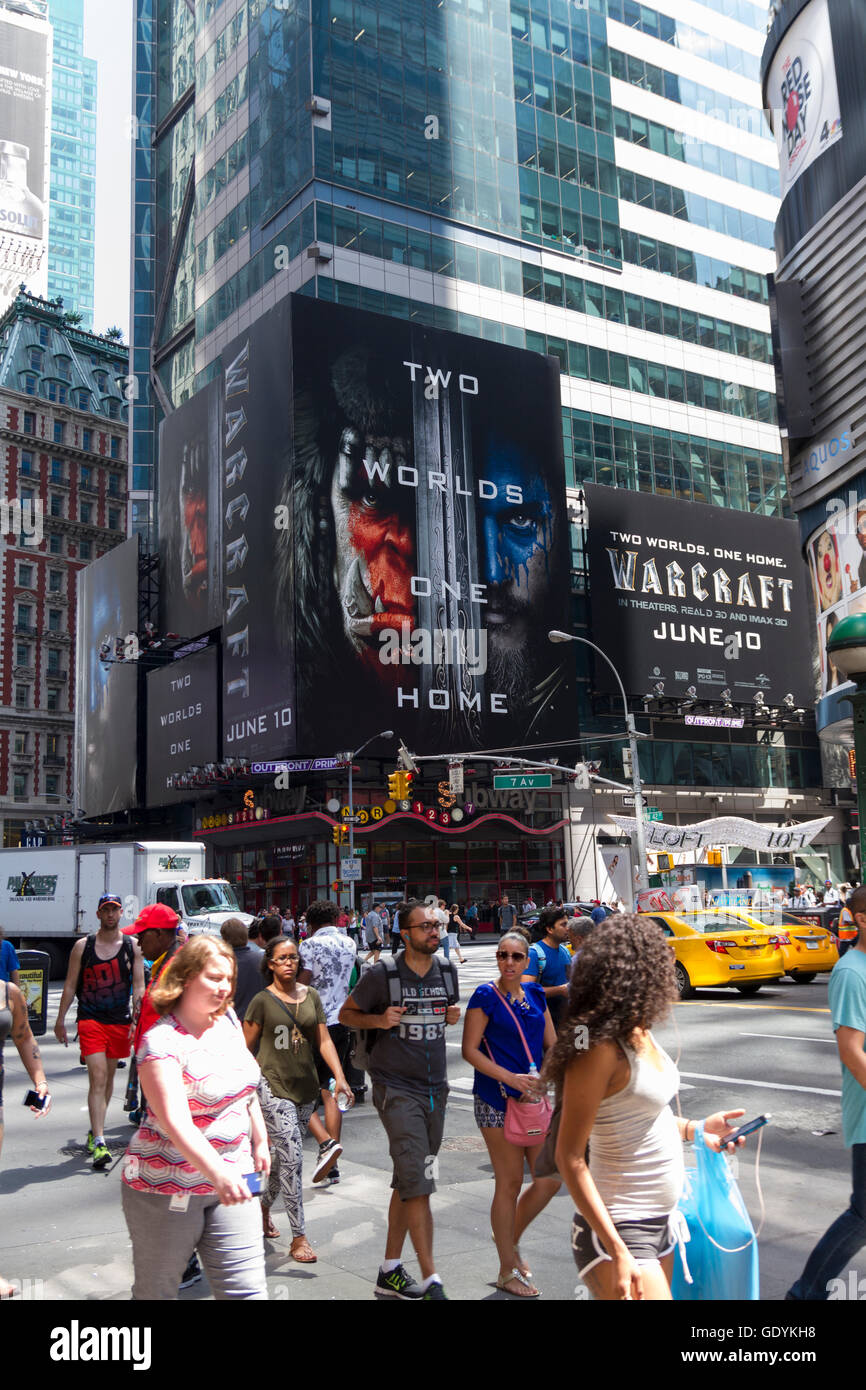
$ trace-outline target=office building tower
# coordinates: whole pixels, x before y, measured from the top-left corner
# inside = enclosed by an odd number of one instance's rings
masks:
[[[51,116],[50,210],[51,230],[48,253],[48,297],[63,299],[65,308],[81,314],[83,328],[93,328],[95,255],[97,63],[83,54],[84,0],[49,0],[49,16],[53,32],[53,70]]]

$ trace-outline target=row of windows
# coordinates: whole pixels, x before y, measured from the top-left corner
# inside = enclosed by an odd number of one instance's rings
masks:
[[[760,137],[766,138],[762,113],[759,109],[746,106],[737,99],[650,64],[639,58],[610,49],[610,70],[611,76],[635,86],[642,87],[657,95],[695,110],[709,117],[721,120],[737,128],[744,129]]]
[[[608,17],[696,56],[702,58],[755,81],[760,77],[760,58],[726,42],[720,38],[692,28],[682,22],[648,8],[634,0],[607,0]]]
[[[28,775],[16,772],[13,776],[13,800],[27,802],[31,799],[29,790],[30,780]],[[45,776],[45,796],[46,800],[60,799],[61,792],[60,785],[60,778],[52,773]],[[26,687],[16,687],[16,708],[29,708],[29,701],[26,696]],[[58,705],[49,705],[49,709],[57,709]],[[23,693],[19,700],[19,692]]]
[[[820,787],[823,781],[818,750],[716,743],[707,744],[653,740],[640,740],[639,755],[641,777],[646,784],[655,786],[782,787],[798,789]],[[601,763],[601,775],[621,779],[623,767],[616,765],[610,744],[592,745],[586,757]]]
[[[36,436],[36,413],[24,410],[23,415],[21,433]],[[111,435],[109,443],[109,457],[117,461],[122,457],[120,436]],[[92,435],[90,431],[85,431],[91,439]]]
[[[694,344],[761,362],[772,363],[772,340],[769,334],[744,326],[606,286],[566,275],[523,262],[523,297],[565,308]]]
[[[765,248],[773,248],[774,223],[743,210],[626,170],[620,170],[618,174],[619,195],[623,200],[651,208],[656,211]]]
[[[629,112],[614,109],[614,132],[617,137],[688,164],[773,196],[778,196],[779,182],[776,168],[754,161],[734,152],[698,139],[685,132],[677,131]]]
[[[67,443],[68,433],[68,423],[61,420],[54,420],[52,426],[52,438],[54,443],[61,444]],[[85,427],[81,431],[81,443],[77,446],[87,452],[94,452],[95,434],[94,429]],[[33,454],[25,451],[22,457],[21,472],[29,472],[33,467]],[[52,460],[52,465],[56,465],[62,470],[62,460]],[[91,470],[82,468],[82,475]],[[116,481],[116,475],[112,475],[111,481]]]
[[[563,442],[566,464],[566,482],[573,487],[591,481],[689,501],[698,501],[766,515],[791,515],[780,455],[699,436],[565,408],[563,412]]]
[[[777,420],[774,393],[724,381],[638,358],[527,330],[525,345],[533,350],[555,356],[563,374],[596,383],[760,422],[775,424]]]
[[[246,101],[248,92],[248,69],[246,65],[226,86],[213,103],[209,109],[196,123],[196,147],[199,152],[213,139],[215,135]]]
[[[18,587],[29,589],[35,587],[37,571],[35,565],[19,561],[17,567],[17,574],[16,583]],[[48,593],[53,594],[60,594],[63,590],[64,574],[62,570],[52,570],[48,571]]]
[[[247,36],[247,9],[243,6],[238,13],[228,21],[225,27],[218,35],[199,61],[196,70],[196,87],[201,91],[225,63],[227,58]]]
[[[94,558],[94,551],[93,542],[88,539],[80,539],[65,541],[61,535],[53,531],[48,536],[48,554],[58,557],[63,556],[89,561]],[[100,550],[96,556],[100,555],[104,552]],[[124,529],[120,527],[116,529]]]
[[[20,374],[23,393],[29,396],[41,395],[51,402],[62,405],[71,405],[79,410],[92,411],[92,393],[86,387],[70,391],[65,382],[52,379],[40,379],[32,372],[24,372]],[[127,409],[116,397],[106,397],[102,400],[100,412],[113,421],[126,419]]]
[[[762,31],[765,26],[767,17],[767,5],[756,0],[700,0],[703,4],[728,18],[736,20],[755,30]]]
[[[279,268],[276,262],[279,248],[287,248],[288,260],[293,260],[304,246],[312,242],[314,234],[314,209],[311,203],[306,209],[245,264],[202,305],[196,311],[196,337],[199,341],[245,302],[276,274]],[[281,267],[284,258],[280,255]]]
[[[207,208],[239,172],[247,166],[249,155],[249,132],[245,131],[223,156],[219,159],[206,171],[197,187],[196,195],[197,209],[200,213]]]
[[[95,504],[89,501],[79,501],[77,518],[73,517],[71,505],[69,509],[69,519],[88,525],[97,525]],[[52,492],[49,496],[49,517],[57,519],[66,519],[67,510],[65,496]],[[107,515],[108,530],[121,531],[121,510],[109,507]],[[32,505],[35,501],[35,495],[32,489],[22,488],[20,492],[21,501]]]
[[[525,3],[511,4],[511,31],[513,36],[540,50],[546,50],[558,56],[568,57],[576,63],[593,67],[602,72],[607,72],[606,33],[604,23],[591,18],[585,6],[572,6],[569,13],[564,6],[533,4],[531,8]]]
[[[766,277],[760,274],[715,258],[710,257],[623,229],[621,233],[623,261],[636,265],[758,303],[768,303],[768,287]]]
[[[695,435],[635,424],[631,422],[569,409],[563,410],[563,439],[567,486],[593,481],[770,515],[789,515],[781,456]],[[436,305],[431,305],[321,276],[300,291],[331,301],[521,347],[526,346],[529,337],[522,329]]]
[[[197,272],[200,277],[211,269],[219,260],[250,228],[250,195],[245,195],[216,226],[213,230],[196,248],[197,260]]]
[[[366,216],[338,206],[320,203],[316,205],[316,236],[319,241],[376,256],[388,262],[448,275],[457,279],[621,323],[762,362],[772,362],[771,336],[747,327],[621,291],[541,267],[412,228]]]

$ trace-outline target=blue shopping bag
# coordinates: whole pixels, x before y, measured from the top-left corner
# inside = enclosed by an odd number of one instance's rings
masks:
[[[753,1226],[738,1187],[723,1153],[710,1150],[704,1142],[702,1124],[697,1123],[694,1144],[697,1168],[687,1170],[685,1190],[677,1211],[681,1233],[672,1282],[672,1295],[675,1300],[696,1301],[727,1300],[759,1300],[758,1245]]]

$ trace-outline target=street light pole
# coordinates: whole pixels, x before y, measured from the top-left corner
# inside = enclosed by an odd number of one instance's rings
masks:
[[[354,759],[371,743],[380,738],[390,739],[394,737],[394,732],[386,729],[370,737],[356,750],[347,754],[349,766],[348,779],[349,825],[349,841],[350,859],[354,860],[354,817],[353,794],[353,767]],[[355,906],[355,879],[350,879],[350,912],[354,912]]]
[[[644,814],[644,802],[640,774],[637,733],[634,717],[629,709],[626,695],[619,673],[611,660],[603,650],[588,639],[558,630],[553,630],[548,633],[549,640],[555,643],[569,641],[581,643],[589,647],[602,657],[613,673],[621,694],[630,755],[636,826],[634,847],[637,859],[638,885],[643,892],[649,888],[648,882]]]

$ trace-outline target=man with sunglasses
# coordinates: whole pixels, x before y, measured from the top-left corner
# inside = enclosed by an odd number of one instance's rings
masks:
[[[421,1301],[447,1300],[433,1260],[433,1227],[429,1196],[435,1191],[436,1156],[442,1140],[448,1091],[444,1028],[460,1021],[459,990],[454,967],[438,957],[439,927],[433,911],[415,900],[401,905],[396,915],[405,949],[386,963],[375,964],[364,974],[339,1013],[340,1023],[357,1030],[381,1029],[370,1057],[372,1097],[388,1137],[393,1170],[385,1259],[379,1271],[375,1291],[378,1296]],[[408,1231],[421,1268],[421,1283],[412,1280],[400,1261]],[[397,971],[401,1004],[392,1004],[388,973]]]

